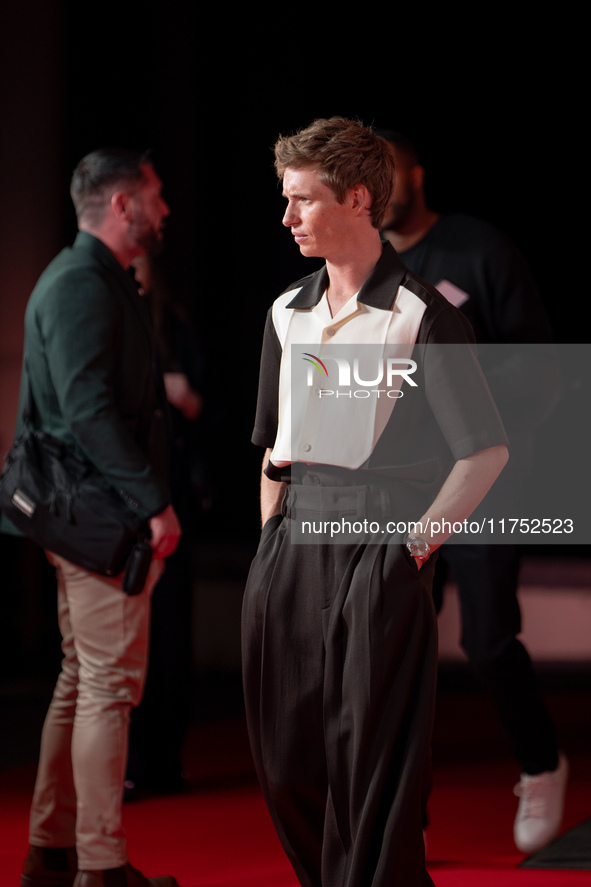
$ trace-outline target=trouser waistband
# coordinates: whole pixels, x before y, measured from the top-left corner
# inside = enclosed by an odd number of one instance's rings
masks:
[[[297,515],[301,516],[302,512],[320,514],[328,516],[335,514],[349,514],[358,518],[387,519],[394,514],[394,490],[388,484],[370,485],[332,486],[305,484],[291,484],[287,490],[282,509],[284,516],[294,519]]]

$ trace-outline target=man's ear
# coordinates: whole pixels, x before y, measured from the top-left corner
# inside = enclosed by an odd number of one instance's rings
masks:
[[[131,199],[131,195],[123,191],[115,191],[112,196],[110,202],[111,209],[115,217],[120,220],[128,221],[131,217],[132,212]]]
[[[372,197],[366,186],[359,184],[352,187],[349,192],[352,208],[359,212],[370,211],[372,203]]]
[[[425,176],[425,170],[420,164],[416,164],[410,168],[410,173],[412,184],[415,190],[421,190],[424,188]]]

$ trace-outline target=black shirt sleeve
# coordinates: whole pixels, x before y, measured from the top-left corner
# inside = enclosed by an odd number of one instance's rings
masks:
[[[272,307],[267,314],[261,357],[257,405],[254,431],[251,439],[254,444],[266,448],[273,448],[277,432],[278,420],[279,380],[282,350],[273,322]]]

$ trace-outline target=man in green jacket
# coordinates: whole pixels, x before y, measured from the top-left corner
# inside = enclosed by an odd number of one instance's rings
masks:
[[[58,611],[64,659],[43,730],[39,766],[30,819],[30,847],[21,878],[21,887],[148,887],[174,887],[176,881],[170,877],[147,879],[129,864],[121,821],[122,790],[126,763],[129,711],[140,700],[147,666],[150,595],[163,569],[164,559],[174,551],[181,533],[166,481],[168,420],[162,379],[158,371],[148,310],[128,269],[135,257],[158,250],[169,210],[161,194],[161,183],[148,157],[134,152],[111,149],[92,152],[79,163],[72,178],[71,191],[80,230],[73,246],[62,251],[45,270],[30,297],[25,316],[25,361],[22,390],[29,379],[40,428],[62,440],[90,460],[134,511],[150,525],[153,559],[143,593],[130,597],[122,591],[121,580],[94,575],[48,551],[58,578]]]

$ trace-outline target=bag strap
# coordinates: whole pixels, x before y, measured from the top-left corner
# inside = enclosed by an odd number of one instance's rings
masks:
[[[38,414],[32,390],[30,379],[27,357],[25,353],[23,364],[27,382],[23,404],[22,415],[22,420],[25,427],[29,430],[31,430],[33,426],[33,416]]]

